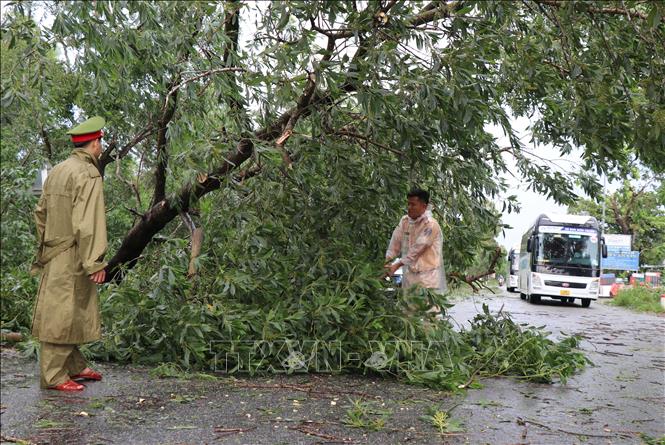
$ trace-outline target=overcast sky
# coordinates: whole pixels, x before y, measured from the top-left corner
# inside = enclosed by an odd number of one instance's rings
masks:
[[[504,154],[504,158],[513,175],[506,175],[505,178],[510,187],[505,196],[516,195],[521,208],[519,213],[512,213],[504,212],[502,218],[503,222],[510,225],[512,229],[506,229],[497,237],[497,241],[508,250],[520,242],[522,235],[541,213],[566,213],[566,207],[557,204],[552,200],[532,191],[527,190],[527,183],[523,182],[520,174],[516,167],[514,160],[510,154]],[[569,166],[570,160],[561,158],[558,152],[551,147],[540,146],[538,147],[531,147],[538,156],[552,160],[550,166],[554,169],[564,170],[565,166]],[[512,127],[516,130],[524,144],[528,147],[530,138],[528,130],[529,122],[525,117],[511,120]],[[497,142],[500,147],[511,145],[499,126],[489,126],[488,130],[497,138]],[[498,208],[501,209],[501,203],[497,203]]]
[[[506,230],[495,239],[508,250],[519,243],[523,234],[534,222],[541,213],[567,213],[567,207],[558,204],[544,196],[527,189],[527,184],[521,180],[520,174],[511,155],[504,153],[504,158],[514,176],[508,175],[505,178],[510,187],[505,196],[516,195],[522,209],[517,213],[503,212],[502,220],[505,224],[509,224],[512,228]],[[582,153],[581,149],[574,150],[568,155],[562,157],[557,149],[551,146],[534,146],[530,143],[529,122],[527,118],[511,119],[511,124],[520,136],[521,140],[529,150],[538,156],[548,160],[549,162],[535,160],[542,165],[546,165],[551,169],[566,173],[578,170]],[[508,141],[500,127],[486,127],[497,139],[497,143],[501,147],[510,145]],[[606,189],[609,194],[616,189],[619,184],[607,182]],[[588,198],[580,188],[575,186],[574,189],[576,193],[584,198]],[[497,206],[501,209],[501,202],[497,202]]]

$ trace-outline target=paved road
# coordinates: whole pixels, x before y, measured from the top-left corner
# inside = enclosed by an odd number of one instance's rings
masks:
[[[562,332],[584,336],[581,347],[595,365],[570,379],[566,385],[544,385],[516,383],[514,379],[499,379],[485,380],[485,389],[469,392],[464,409],[456,414],[472,420],[473,424],[486,426],[487,432],[501,443],[642,443],[635,433],[641,433],[660,438],[665,436],[665,317],[641,314],[595,302],[588,308],[547,299],[537,306],[519,299],[518,294],[507,294],[500,298],[479,297],[454,307],[451,315],[458,320],[469,320],[486,302],[494,313],[502,308],[509,312],[515,320],[538,326],[545,325],[554,338]],[[501,407],[489,409],[473,409],[473,400],[495,400],[501,403]],[[483,432],[470,434],[472,443],[485,443]],[[523,426],[516,424],[513,420],[519,417],[526,421]]]
[[[20,358],[13,349],[2,350],[1,420],[2,437],[26,439],[33,443],[68,444],[84,443],[190,444],[210,443],[241,444],[387,443],[516,444],[643,444],[640,433],[660,439],[665,435],[665,352],[664,348],[665,318],[592,303],[589,309],[552,302],[534,306],[512,295],[473,297],[456,305],[450,313],[460,325],[472,318],[486,302],[494,312],[502,307],[518,321],[547,326],[554,338],[561,332],[582,334],[585,339],[582,346],[595,365],[569,380],[567,385],[532,384],[509,378],[483,380],[484,387],[458,396],[371,377],[319,375],[281,376],[270,378],[226,378],[215,381],[197,380],[151,379],[145,369],[104,364],[97,365],[105,374],[105,381],[91,383],[84,393],[66,394],[38,390],[37,363]],[[377,431],[349,427],[342,422],[353,400],[363,400],[376,410],[386,411],[386,425]],[[452,417],[463,423],[465,432],[442,437],[432,426],[420,419],[429,407],[453,408]]]

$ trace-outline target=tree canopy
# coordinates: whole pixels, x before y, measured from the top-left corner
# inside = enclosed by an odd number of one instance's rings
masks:
[[[361,163],[375,175],[357,201],[383,200],[394,207],[409,183],[431,187],[455,253],[475,244],[472,227],[489,228],[498,222],[487,204],[505,189],[506,155],[516,158],[520,173],[532,188],[562,202],[572,202],[572,180],[579,180],[586,191],[597,191],[599,184],[589,172],[620,170],[636,158],[657,171],[664,169],[665,124],[662,4],[655,2],[419,2],[288,2],[270,4],[233,2],[128,2],[16,3],[5,15],[2,31],[4,48],[17,52],[18,62],[3,75],[3,137],[46,150],[39,154],[57,162],[69,150],[62,132],[81,115],[104,115],[108,119],[109,141],[102,163],[116,172],[111,179],[126,185],[122,200],[136,217],[111,262],[133,265],[155,234],[211,191],[280,170],[283,181],[300,181],[297,176],[318,163],[329,186],[333,196],[355,182],[345,175],[344,157]],[[564,154],[579,146],[584,148],[580,171],[567,176],[544,169],[528,154],[531,144],[550,144]],[[511,126],[511,116],[527,116],[531,122],[532,141],[520,141]],[[498,147],[487,125],[498,124],[510,139],[510,146]],[[15,125],[21,109],[31,125]],[[38,25],[33,18],[39,11],[51,20]],[[312,193],[301,183],[304,194]]]
[[[636,171],[636,177],[625,179],[616,191],[605,196],[599,196],[597,200],[583,199],[579,200],[573,205],[568,208],[571,213],[578,213],[584,211],[601,221],[603,214],[603,200],[605,207],[606,233],[632,235],[632,249],[640,251],[640,265],[662,265],[665,261],[665,184],[660,176],[647,175],[641,179]]]

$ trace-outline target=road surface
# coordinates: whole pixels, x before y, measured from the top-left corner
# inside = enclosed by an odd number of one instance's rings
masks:
[[[488,303],[492,311],[507,310],[517,321],[546,326],[554,338],[562,332],[580,334],[585,338],[581,346],[596,365],[571,378],[567,384],[534,384],[510,378],[483,379],[483,388],[456,395],[381,379],[360,376],[316,375],[275,376],[270,378],[224,377],[216,381],[202,380],[152,379],[147,369],[99,363],[96,367],[104,373],[104,382],[91,382],[83,393],[68,394],[39,390],[37,362],[21,358],[14,349],[2,349],[1,422],[3,442],[18,439],[47,444],[200,444],[204,443],[237,444],[393,443],[398,444],[638,444],[665,437],[665,318],[594,303],[588,308],[545,301],[539,305],[532,305],[513,294],[469,297],[452,308],[451,315],[462,326],[480,310],[482,303]],[[462,424],[463,432],[441,436],[431,423],[421,420],[429,408],[452,409],[451,417]],[[368,418],[382,420],[372,427],[351,428],[344,421],[355,400],[378,413]]]

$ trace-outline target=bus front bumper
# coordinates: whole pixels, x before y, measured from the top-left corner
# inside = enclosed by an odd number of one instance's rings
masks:
[[[597,300],[599,294],[598,280],[585,281],[569,280],[564,281],[559,277],[554,276],[548,277],[545,275],[540,275],[542,281],[540,286],[532,285],[532,292],[534,294],[554,298],[565,298],[586,299]],[[579,287],[582,285],[586,286],[583,288]]]
[[[508,287],[515,288],[519,287],[518,286],[518,276],[516,275],[510,275],[509,278],[509,282]]]

